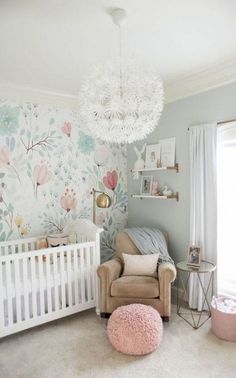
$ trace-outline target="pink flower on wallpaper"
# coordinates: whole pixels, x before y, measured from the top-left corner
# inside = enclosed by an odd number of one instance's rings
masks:
[[[103,182],[106,187],[107,188],[113,190],[115,189],[117,184],[118,178],[117,172],[114,170],[112,171],[108,171],[106,175],[106,176],[103,177]]]
[[[10,164],[10,151],[8,147],[7,146],[0,148],[0,166],[2,167],[11,165]]]
[[[67,135],[69,138],[71,135],[72,126],[70,122],[65,122],[63,127],[61,128],[63,133]]]
[[[36,165],[33,172],[34,180],[37,186],[43,185],[47,183],[51,178],[52,175],[50,170],[48,168],[46,164],[42,164],[40,165]]]
[[[73,189],[70,190],[67,188],[63,196],[62,196],[60,201],[62,208],[68,212],[76,208],[77,202],[76,195]]]
[[[97,215],[96,218],[96,225],[102,225],[105,221],[105,217],[103,213],[101,213]]]

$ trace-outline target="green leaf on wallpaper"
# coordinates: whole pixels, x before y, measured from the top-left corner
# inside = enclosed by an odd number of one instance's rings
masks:
[[[13,151],[15,147],[15,140],[13,136],[10,141],[10,150]]]
[[[98,185],[99,190],[101,191],[105,191],[105,188],[102,182],[99,182]]]
[[[21,129],[20,134],[22,137],[25,133],[25,129]]]
[[[0,235],[0,241],[5,241],[6,239],[6,233],[4,232],[3,231]]]
[[[31,134],[30,130],[27,130],[27,136],[29,140],[31,138]]]
[[[3,227],[3,223],[0,223],[0,233],[2,231]]]
[[[40,150],[38,151],[40,156],[43,157],[44,156],[44,152]]]
[[[2,179],[5,175],[6,174],[1,172],[0,175],[0,179]]]
[[[14,209],[12,204],[10,203],[9,202],[8,208],[9,212],[13,213]]]
[[[12,230],[8,233],[7,237],[7,241],[13,233],[13,230]]]
[[[110,217],[108,224],[110,227],[112,224],[112,217]]]
[[[98,168],[97,166],[94,166],[94,171],[97,176],[98,176],[99,173]]]
[[[55,122],[54,118],[51,118],[49,122],[50,126],[51,125]]]
[[[27,169],[27,174],[30,179],[31,177],[31,172],[28,170]]]

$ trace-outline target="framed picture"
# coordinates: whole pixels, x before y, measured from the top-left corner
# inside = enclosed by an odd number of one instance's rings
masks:
[[[140,194],[145,195],[151,195],[152,185],[153,177],[151,176],[142,176],[141,183],[141,185]]]
[[[161,147],[159,143],[155,144],[149,145],[146,146],[146,152],[145,167],[148,168],[160,167],[161,165]]]
[[[175,142],[176,138],[174,137],[172,138],[164,139],[160,140],[161,154],[161,167],[171,167],[175,166]]]
[[[187,265],[190,266],[196,267],[200,267],[201,261],[201,247],[197,246],[190,246],[188,252],[187,261]]]

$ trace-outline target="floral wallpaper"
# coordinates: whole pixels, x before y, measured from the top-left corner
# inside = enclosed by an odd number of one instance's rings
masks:
[[[127,221],[127,188],[126,147],[115,144],[106,144],[92,138],[88,131],[79,124],[76,112],[46,107],[30,103],[19,104],[0,100],[0,241],[45,234],[61,232],[66,224],[81,217],[92,219],[92,188],[107,192],[113,200],[110,209],[96,209],[96,223],[104,228],[101,243],[101,258],[103,262],[113,255],[115,233],[125,226]]]

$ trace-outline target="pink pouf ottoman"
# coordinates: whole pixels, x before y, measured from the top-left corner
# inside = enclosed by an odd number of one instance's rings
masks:
[[[123,353],[131,355],[144,355],[153,352],[159,345],[162,339],[163,327],[161,318],[158,312],[153,307],[140,304],[130,304],[132,305],[121,306],[114,311],[109,319],[107,329],[108,337],[114,348]]]

